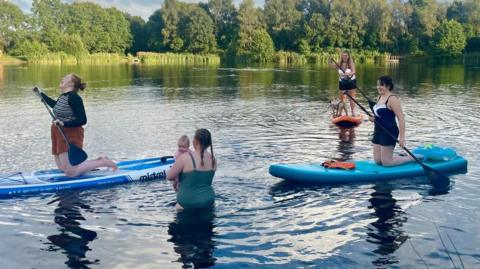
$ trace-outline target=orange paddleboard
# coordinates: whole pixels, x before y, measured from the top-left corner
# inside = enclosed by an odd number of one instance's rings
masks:
[[[363,115],[361,114],[357,116],[349,116],[343,115],[339,117],[336,117],[331,119],[332,123],[338,126],[343,127],[352,127],[357,126],[361,123],[363,119]]]

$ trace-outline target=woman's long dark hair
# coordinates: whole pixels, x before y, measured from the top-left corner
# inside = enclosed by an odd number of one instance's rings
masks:
[[[212,140],[210,132],[206,129],[197,129],[194,136],[194,139],[200,144],[201,148],[201,154],[200,152],[201,158],[201,166],[204,166],[204,158],[203,160],[204,154],[204,152],[209,146],[211,150],[212,163],[212,167],[215,167],[215,160],[213,150]]]

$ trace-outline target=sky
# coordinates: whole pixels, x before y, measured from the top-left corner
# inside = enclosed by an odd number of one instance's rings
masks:
[[[164,0],[137,0],[133,1],[129,0],[93,0],[88,2],[93,2],[98,4],[104,7],[115,7],[120,10],[128,13],[135,16],[139,16],[147,21],[150,15],[160,8]],[[9,0],[18,6],[26,13],[30,13],[31,6],[32,0]],[[180,0],[183,2],[206,2],[206,0]],[[62,2],[70,3],[75,1],[73,0],[62,0]],[[259,4],[263,5],[263,0],[254,0]],[[242,1],[240,0],[234,0],[235,5]]]

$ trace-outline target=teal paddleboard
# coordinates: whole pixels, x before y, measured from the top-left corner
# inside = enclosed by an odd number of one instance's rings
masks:
[[[392,167],[386,167],[376,164],[372,161],[354,161],[356,168],[353,170],[347,170],[327,168],[323,167],[321,163],[315,164],[274,164],[270,166],[269,173],[274,176],[290,181],[310,183],[326,184],[349,183],[373,181],[421,176],[425,174],[423,169],[417,162],[411,162]],[[448,174],[466,172],[467,166],[467,160],[460,156],[456,156],[449,160],[428,160],[423,162],[428,166],[438,171]]]

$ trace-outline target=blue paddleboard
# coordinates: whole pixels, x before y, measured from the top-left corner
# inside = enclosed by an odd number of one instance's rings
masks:
[[[64,173],[57,169],[35,171],[29,174],[21,173],[0,176],[0,197],[8,197],[25,194],[30,194],[46,192],[52,192],[69,189],[73,189],[88,188],[136,181],[140,181],[158,179],[165,179],[167,170],[173,165],[174,161],[171,157],[161,157],[156,158],[152,158],[118,162],[118,171],[104,170],[95,170],[76,177],[67,177]]]
[[[391,167],[386,167],[375,164],[373,160],[368,161],[354,161],[356,168],[352,170],[347,170],[327,168],[323,167],[321,163],[315,164],[274,164],[270,166],[269,173],[273,176],[281,178],[289,181],[324,184],[348,183],[372,181],[421,176],[425,174],[423,169],[417,162],[410,162],[402,165]],[[467,160],[460,156],[456,156],[449,160],[428,160],[423,163],[436,170],[447,174],[461,172],[465,172],[467,168]]]

